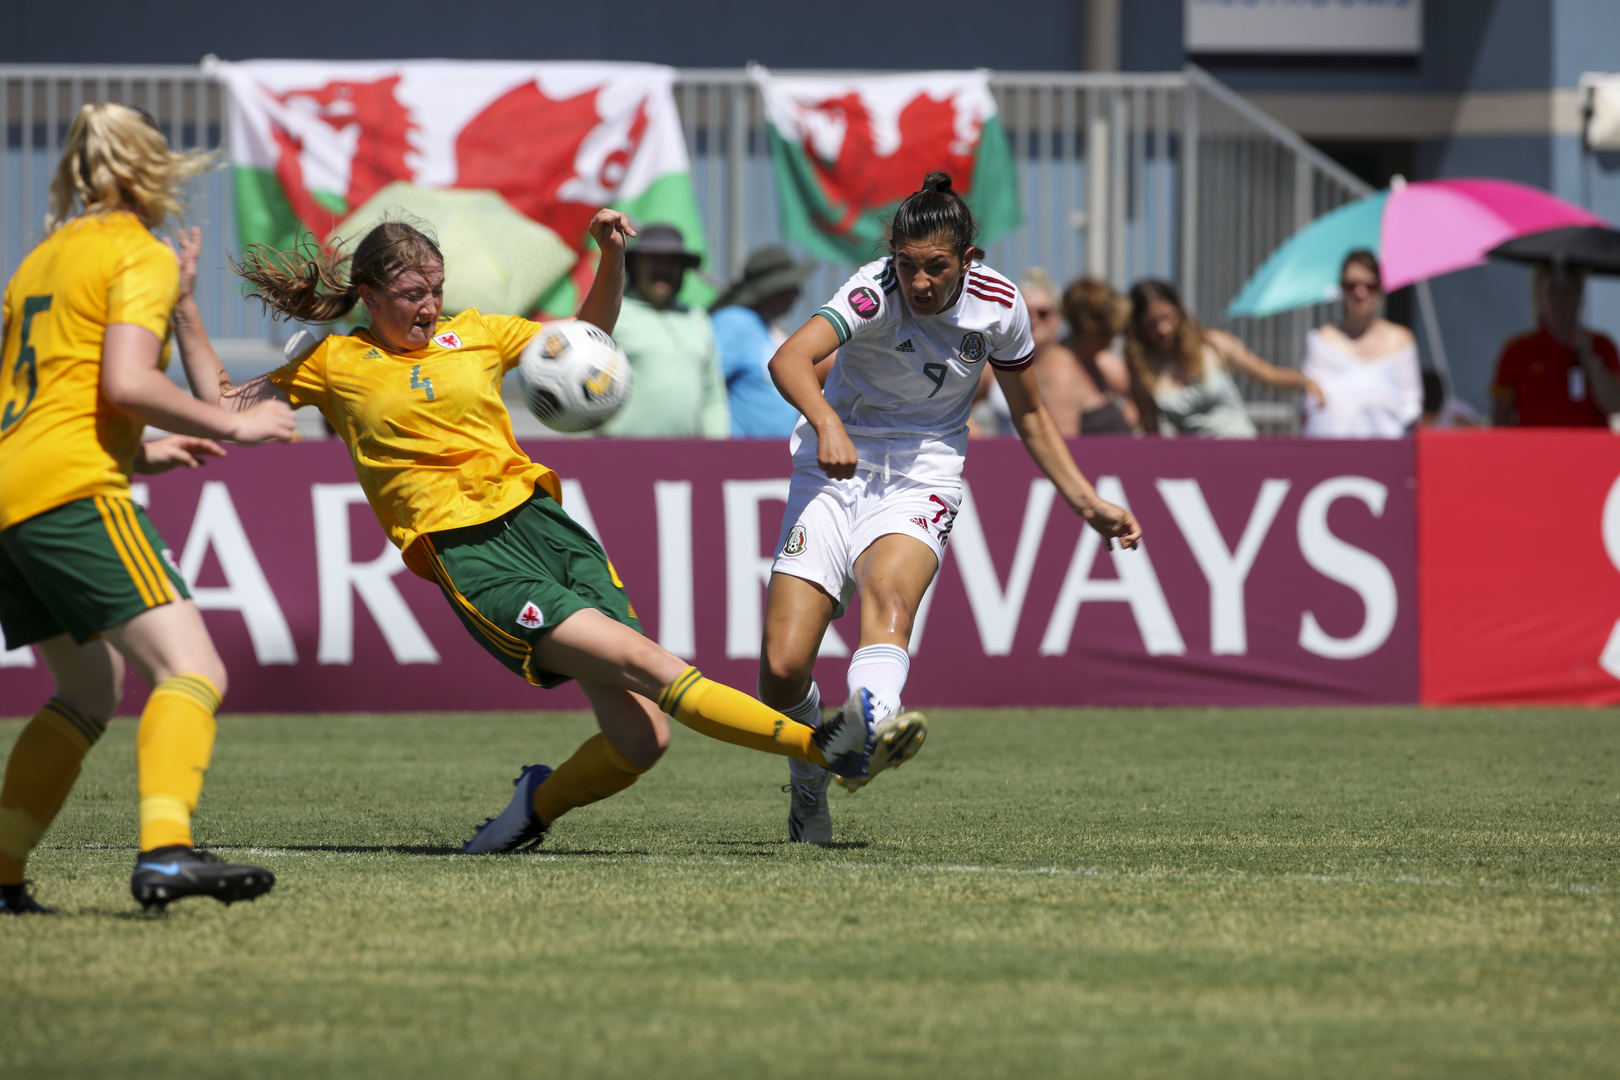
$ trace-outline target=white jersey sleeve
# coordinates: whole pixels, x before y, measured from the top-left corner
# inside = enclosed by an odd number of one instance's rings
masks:
[[[854,338],[892,327],[899,319],[902,302],[898,294],[898,282],[888,258],[863,265],[816,314],[826,319],[836,331],[841,347]]]
[[[971,264],[964,288],[967,294],[991,306],[998,316],[988,335],[989,364],[1000,370],[1022,370],[1031,364],[1034,350],[1029,314],[1023,295],[1011,282],[979,263]]]

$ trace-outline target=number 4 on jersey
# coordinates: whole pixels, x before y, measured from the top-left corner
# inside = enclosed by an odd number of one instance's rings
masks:
[[[424,379],[420,377],[420,365],[414,365],[411,371],[411,381],[410,385],[412,389],[425,389],[427,400],[434,401],[434,392],[431,378]]]

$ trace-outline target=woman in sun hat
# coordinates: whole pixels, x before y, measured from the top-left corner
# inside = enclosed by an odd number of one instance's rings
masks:
[[[799,298],[801,283],[815,270],[815,263],[797,263],[790,252],[778,245],[757,249],[748,259],[741,275],[710,307],[715,343],[729,398],[732,438],[789,438],[800,413],[782,397],[770,379],[766,364],[788,336],[775,323],[790,311]]]
[[[670,224],[652,223],[640,227],[638,240],[625,251],[628,282],[618,324],[612,334],[627,354],[633,373],[634,392],[618,413],[599,430],[606,436],[640,438],[728,438],[731,431],[726,391],[707,311],[684,304],[680,299],[688,272],[700,265],[702,255],[687,248],[681,230]]]

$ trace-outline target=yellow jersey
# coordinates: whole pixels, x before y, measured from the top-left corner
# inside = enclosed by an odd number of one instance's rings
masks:
[[[438,323],[434,338],[421,350],[397,354],[386,349],[366,330],[326,338],[307,356],[270,373],[268,379],[287,394],[294,406],[315,405],[348,447],[358,477],[377,519],[415,574],[436,581],[427,562],[412,546],[421,535],[493,520],[532,497],[536,485],[561,502],[560,480],[552,470],[531,461],[517,445],[500,391],[503,375],[517,364],[521,350],[542,326],[515,316],[487,315],[472,308]]]
[[[93,496],[128,496],[130,475],[145,425],[108,404],[100,391],[102,346],[106,327],[120,322],[142,326],[162,340],[159,369],[167,367],[170,316],[179,296],[179,268],[175,256],[129,211],[83,216],[61,226],[25,257],[6,289],[3,304],[4,331],[0,388],[0,530],[72,501]]]

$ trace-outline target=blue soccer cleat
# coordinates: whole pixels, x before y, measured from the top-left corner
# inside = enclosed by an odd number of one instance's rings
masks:
[[[863,687],[856,689],[839,712],[818,726],[812,736],[812,741],[822,752],[831,771],[844,778],[865,776],[873,743],[874,704],[871,693]]]
[[[477,829],[474,836],[463,845],[462,852],[466,854],[499,853],[532,850],[542,844],[547,828],[534,809],[534,792],[554,770],[545,765],[536,764],[524,767],[514,784],[514,793],[507,807],[496,817],[488,819]]]

